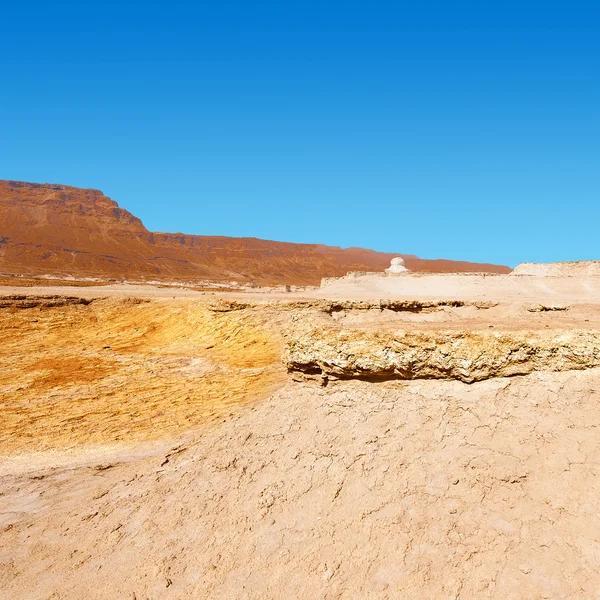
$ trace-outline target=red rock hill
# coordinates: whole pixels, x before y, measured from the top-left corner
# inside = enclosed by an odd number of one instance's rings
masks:
[[[346,249],[316,244],[296,244],[255,239],[161,233],[150,233],[137,218],[99,191],[52,184],[40,184],[0,180],[0,272],[14,274],[96,277],[109,279],[189,281],[199,280],[253,282],[261,284],[278,284],[317,285],[322,277],[340,276],[350,271],[382,271],[389,266],[391,258],[398,255],[357,248]],[[409,269],[425,272],[454,272],[477,271],[505,273],[511,270],[504,266],[442,260],[426,260],[403,254]]]

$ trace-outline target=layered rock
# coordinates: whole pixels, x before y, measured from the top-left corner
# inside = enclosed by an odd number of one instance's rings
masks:
[[[317,285],[322,277],[339,277],[350,271],[383,271],[396,255],[357,248],[346,249],[316,244],[295,244],[248,238],[233,238],[218,236],[200,236],[149,232],[139,219],[97,190],[77,188],[63,185],[0,181],[0,273],[46,275],[144,280],[197,281],[237,281],[244,283],[302,285]],[[410,268],[417,271],[470,271],[509,272],[508,267],[444,261],[426,261],[413,256],[404,256]]]
[[[335,378],[382,379],[455,379],[469,383],[495,377],[522,375],[537,371],[560,371],[579,370],[600,366],[600,332],[586,330],[564,331],[510,331],[502,332],[480,331],[379,331],[355,329],[318,328],[287,342],[283,359],[289,371]]]

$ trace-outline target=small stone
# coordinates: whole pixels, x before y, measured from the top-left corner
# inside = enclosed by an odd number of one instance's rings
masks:
[[[519,568],[520,571],[525,574],[529,574],[531,571],[532,570],[530,566],[526,565],[520,565]]]

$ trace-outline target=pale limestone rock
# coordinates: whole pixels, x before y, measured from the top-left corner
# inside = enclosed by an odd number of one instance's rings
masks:
[[[403,258],[399,257],[394,257],[391,261],[390,267],[384,271],[388,274],[401,274],[410,273],[411,271],[405,266],[405,262]]]
[[[521,263],[511,272],[511,276],[561,277],[577,277],[581,278],[600,277],[600,261],[579,261],[576,262],[538,263]]]

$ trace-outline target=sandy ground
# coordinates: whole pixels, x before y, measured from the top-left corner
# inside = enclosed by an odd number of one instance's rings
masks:
[[[301,292],[267,292],[255,291],[227,292],[199,291],[184,287],[165,287],[125,284],[96,285],[91,287],[69,288],[69,293],[85,298],[108,297],[172,298],[197,298],[201,296],[209,296],[263,300],[331,299],[376,300],[385,298],[428,299],[448,299],[513,303],[535,302],[576,304],[581,303],[600,303],[600,277],[508,275],[432,274],[415,274],[387,277],[369,275],[357,277],[347,277],[330,280],[322,288],[309,288]],[[0,295],[17,294],[62,294],[66,291],[61,286],[33,286],[26,288],[5,285],[0,287]]]
[[[315,293],[327,297],[368,298],[384,298],[397,297],[425,299],[430,298],[444,298],[468,300],[486,300],[516,303],[530,301],[581,303],[591,302],[595,303],[600,302],[600,277],[590,277],[586,278],[566,276],[548,277],[539,277],[523,275],[472,275],[412,274],[393,277],[368,276],[355,278],[339,278]]]
[[[280,359],[286,343],[314,328],[421,331],[600,331],[600,284],[593,279],[492,276],[417,276],[401,280],[346,282],[304,294],[205,294],[188,290],[123,286],[79,288],[2,288],[0,301],[0,597],[13,599],[310,598],[600,598],[600,492],[600,441],[600,368],[552,373],[541,369],[521,377],[493,377],[471,385],[457,381],[332,381],[326,386],[288,376]],[[462,300],[459,305],[379,308],[378,300],[389,298]],[[64,300],[65,295],[93,299],[87,304]],[[43,296],[62,295],[61,303]]]

